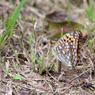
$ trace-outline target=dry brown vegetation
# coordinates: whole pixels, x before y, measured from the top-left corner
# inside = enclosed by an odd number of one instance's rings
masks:
[[[69,13],[75,15],[76,17],[75,21],[78,23],[82,24],[84,27],[83,31],[87,31],[85,23],[86,21],[90,29],[91,28],[90,26],[94,24],[90,22],[89,21],[85,14],[85,7],[87,7],[89,3],[88,0],[70,0],[69,5],[68,4],[68,0],[27,0],[27,1],[22,8],[18,18],[13,29],[13,34],[10,40],[8,39],[0,50],[0,95],[95,95],[95,41],[93,42],[92,47],[92,51],[90,51],[89,45],[89,41],[92,39],[87,37],[89,36],[85,36],[82,41],[81,52],[80,64],[77,67],[76,73],[67,67],[63,66],[60,74],[56,70],[56,63],[54,68],[52,70],[51,67],[53,63],[54,57],[54,56],[49,57],[52,50],[51,42],[52,43],[53,43],[57,42],[53,40],[48,38],[51,34],[48,28],[48,24],[43,20],[44,16],[52,11],[62,11],[65,13]],[[0,0],[0,17],[7,21],[7,19],[10,14],[13,10],[13,9],[9,1],[10,0]],[[37,61],[30,52],[29,50],[32,50],[35,55],[38,59],[43,64],[43,68],[39,66]],[[2,34],[4,30],[4,26],[2,20],[0,20],[0,35]],[[13,80],[14,75],[15,75],[18,74],[22,76],[22,78]],[[20,0],[12,0],[15,7],[18,5]],[[31,46],[28,39],[28,38],[30,36],[32,42]],[[95,5],[95,1],[93,0],[92,1],[92,7],[94,7]],[[92,34],[91,33],[92,37],[93,38],[95,34],[95,29]],[[88,40],[84,45],[84,43],[87,38]],[[78,5],[77,6],[77,1],[80,1]],[[61,73],[62,73],[62,77],[59,77]],[[42,35],[43,28],[45,28],[43,33]],[[33,24],[34,21],[34,26]],[[33,35],[30,34],[32,33]]]

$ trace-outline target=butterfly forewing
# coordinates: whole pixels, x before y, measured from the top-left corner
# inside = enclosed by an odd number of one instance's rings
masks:
[[[78,63],[77,62],[79,55],[79,50],[77,49],[81,49],[80,48],[79,44],[80,46],[80,40],[79,39],[81,38],[82,34],[80,31],[73,31],[75,32],[68,33],[61,37],[55,45],[53,49],[53,52],[56,58],[60,61],[67,66],[74,66]]]

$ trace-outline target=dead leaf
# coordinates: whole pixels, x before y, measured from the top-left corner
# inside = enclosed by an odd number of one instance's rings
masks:
[[[46,18],[44,18],[49,24],[49,31],[52,33],[50,37],[51,38],[59,39],[61,36],[61,34],[62,30],[64,35],[64,32],[68,32],[72,30],[82,30],[83,28],[84,27],[80,24],[76,22],[74,22],[76,17],[74,15],[70,14],[67,15],[67,13],[64,13],[61,11],[57,12],[54,12],[47,15],[46,14]],[[69,19],[68,21],[68,17],[69,15]],[[57,36],[58,33],[58,38]]]

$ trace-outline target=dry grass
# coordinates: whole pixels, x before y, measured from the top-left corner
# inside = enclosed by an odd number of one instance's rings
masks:
[[[20,13],[13,30],[13,34],[9,44],[9,40],[7,40],[4,46],[5,47],[0,50],[0,91],[1,95],[53,95],[94,95],[95,93],[95,87],[87,87],[86,84],[90,83],[95,84],[95,40],[93,43],[92,50],[90,53],[89,44],[89,39],[85,45],[83,41],[82,43],[81,52],[82,57],[81,55],[80,63],[82,63],[83,64],[81,68],[79,66],[76,72],[73,71],[67,68],[63,67],[61,72],[64,72],[62,76],[62,82],[59,81],[58,78],[60,74],[61,73],[57,73],[56,69],[56,65],[51,71],[51,67],[53,63],[54,57],[52,56],[49,58],[52,48],[50,42],[54,43],[55,42],[47,37],[51,34],[50,33],[46,27],[43,34],[41,34],[43,30],[45,21],[44,22],[43,17],[48,13],[53,10],[55,10],[67,12],[67,11],[72,14],[76,14],[77,16],[77,22],[81,24],[86,28],[85,21],[88,22],[89,27],[91,23],[88,20],[85,15],[85,10],[86,4],[87,6],[86,0],[82,0],[85,2],[81,2],[78,7],[71,2],[70,3],[70,8],[68,8],[68,4],[67,0],[43,0],[45,1],[39,0],[28,0],[23,7]],[[12,8],[7,0],[1,0],[0,3],[0,17],[1,17],[6,21],[9,15],[13,9]],[[41,68],[38,64],[38,63],[33,56],[29,51],[30,50],[34,51],[33,52],[43,65]],[[22,79],[16,80],[12,79],[15,74],[18,74],[22,76]],[[2,21],[0,21],[0,35],[4,30],[4,29]],[[18,3],[19,4],[18,0],[14,0],[13,4],[15,7]],[[31,46],[28,40],[29,35],[30,37],[32,42]],[[38,9],[38,13],[34,8],[32,7],[36,7]],[[95,30],[92,34],[93,37],[95,34]],[[35,33],[33,33],[33,28],[35,31]],[[95,4],[94,0],[92,4]],[[33,22],[32,21],[32,16],[34,21]]]

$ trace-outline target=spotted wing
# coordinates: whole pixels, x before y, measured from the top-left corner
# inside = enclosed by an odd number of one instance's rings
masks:
[[[67,66],[75,66],[78,60],[79,54],[80,45],[79,47],[80,43],[80,41],[82,34],[80,31],[73,31],[75,32],[68,33],[61,37],[55,45],[53,49],[54,52],[58,60],[60,61]]]

